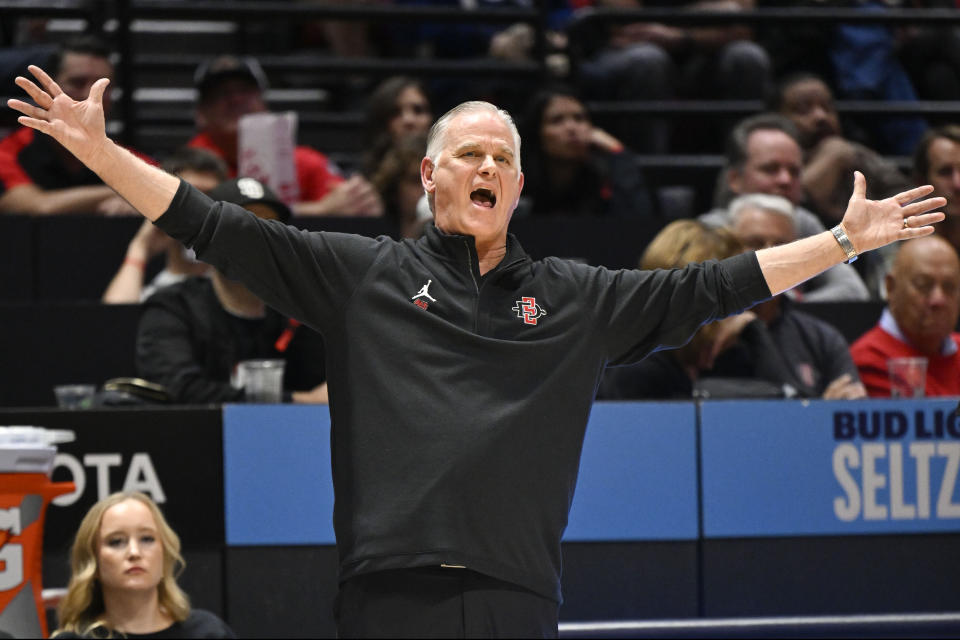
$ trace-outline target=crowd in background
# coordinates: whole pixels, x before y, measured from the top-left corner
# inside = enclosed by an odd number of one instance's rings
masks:
[[[292,222],[307,216],[379,216],[392,221],[398,238],[417,238],[433,216],[419,179],[427,132],[436,117],[461,100],[485,99],[511,110],[522,132],[523,195],[514,216],[644,219],[663,229],[648,247],[637,246],[638,265],[644,268],[681,268],[687,263],[760,249],[825,231],[839,222],[851,192],[854,169],[865,174],[870,198],[884,198],[916,184],[931,184],[948,202],[936,236],[860,257],[746,313],[705,327],[685,348],[654,355],[638,367],[610,371],[598,390],[601,398],[714,397],[728,395],[845,398],[890,394],[883,362],[887,357],[920,355],[929,359],[927,394],[960,395],[957,324],[960,306],[960,123],[949,117],[842,118],[836,100],[960,100],[960,41],[953,25],[858,23],[817,30],[803,24],[690,26],[626,20],[593,24],[573,41],[569,28],[581,9],[665,7],[701,11],[736,11],[797,3],[721,0],[675,3],[628,0],[550,0],[543,34],[530,25],[305,20],[287,34],[299,49],[344,57],[477,58],[542,62],[545,70],[538,85],[504,76],[375,78],[350,74],[331,91],[333,106],[364,115],[364,131],[352,161],[339,166],[324,149],[297,144],[291,151],[297,196],[280,198],[269,176],[238,176],[242,152],[238,133],[243,116],[270,113],[266,92],[286,79],[268,77],[256,58],[226,50],[199,65],[193,79],[195,132],[172,153],[131,148],[215,198],[246,205],[258,215]],[[103,303],[145,303],[136,353],[142,377],[163,384],[175,402],[242,401],[229,379],[237,361],[253,357],[284,357],[290,363],[287,400],[324,402],[323,367],[323,343],[198,261],[147,222],[131,241],[112,282],[104,284]],[[132,215],[131,207],[52,140],[15,126],[0,143],[0,213],[44,216],[73,214]],[[80,35],[55,43],[39,18],[6,30],[0,77],[22,74],[28,61],[45,67],[69,96],[81,101],[98,78],[115,76],[115,55],[108,36]],[[670,198],[639,166],[638,155],[723,154],[710,207],[702,211]],[[674,100],[755,100],[765,110],[740,119],[721,112],[690,119],[659,113],[610,116],[598,127],[588,108],[592,101]],[[850,347],[835,328],[804,313],[797,302],[889,301],[876,327]],[[365,4],[472,6],[474,11],[532,4],[523,0],[367,0]],[[872,11],[892,3],[813,2]],[[162,275],[146,283],[145,266],[163,256]],[[952,6],[952,2],[901,2],[901,6]]]

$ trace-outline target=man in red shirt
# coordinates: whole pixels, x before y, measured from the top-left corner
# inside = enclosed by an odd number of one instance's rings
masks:
[[[135,214],[134,209],[58,143],[47,136],[37,135],[33,129],[22,127],[0,141],[0,213],[16,213],[36,215],[50,215],[99,212],[105,214]],[[84,100],[87,96],[93,83],[101,77],[113,78],[113,66],[109,59],[110,50],[103,42],[92,36],[83,36],[68,42],[55,54],[50,63],[54,77],[67,95],[76,100]],[[104,94],[104,108],[107,113],[110,107],[110,92]],[[149,162],[154,163],[141,154],[136,154]]]
[[[889,304],[878,324],[853,344],[851,353],[870,396],[890,397],[890,382],[886,361],[896,357],[924,357],[928,360],[925,392],[927,396],[960,395],[960,333],[952,332],[960,316],[960,260],[952,246],[940,236],[933,235],[903,243],[886,278]]]
[[[224,159],[229,168],[231,177],[236,177],[238,165],[238,129],[240,118],[245,115],[268,112],[263,93],[267,86],[266,76],[258,63],[253,59],[222,56],[202,64],[198,69],[194,80],[199,94],[194,118],[199,132],[187,145],[207,149]],[[298,145],[294,151],[294,160],[299,186],[299,201],[293,205],[294,214],[301,215],[380,216],[383,212],[383,205],[375,189],[363,177],[355,176],[346,180],[323,154],[309,147]]]

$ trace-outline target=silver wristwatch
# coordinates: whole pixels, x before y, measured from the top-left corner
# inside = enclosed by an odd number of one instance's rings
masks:
[[[857,252],[843,229],[839,224],[831,229],[832,233],[842,249],[848,258],[844,262],[847,264],[851,263],[857,259]]]

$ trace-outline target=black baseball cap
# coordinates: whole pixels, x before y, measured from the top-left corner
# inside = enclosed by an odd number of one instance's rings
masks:
[[[211,90],[222,81],[231,78],[244,78],[249,80],[253,83],[262,91],[267,89],[269,85],[265,73],[257,60],[251,57],[238,57],[230,55],[224,55],[204,61],[197,69],[194,76],[194,85],[198,92],[200,101],[205,101],[209,96]]]
[[[291,209],[265,184],[253,178],[247,177],[242,177],[225,181],[221,183],[206,195],[215,200],[228,202],[245,207],[252,204],[264,204],[274,210],[281,222],[287,223],[292,215]]]

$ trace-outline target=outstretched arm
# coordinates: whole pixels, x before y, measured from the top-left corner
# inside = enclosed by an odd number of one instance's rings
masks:
[[[930,225],[944,219],[944,213],[931,211],[946,204],[946,199],[938,197],[915,201],[931,193],[934,187],[927,185],[918,187],[879,201],[866,200],[866,180],[860,172],[855,172],[854,190],[840,226],[845,232],[858,254],[884,246],[893,242],[926,236],[934,232]],[[846,259],[846,255],[830,230],[792,243],[758,251],[757,258],[772,295],[776,295],[799,284]]]
[[[141,160],[106,137],[102,97],[110,80],[102,78],[93,85],[87,99],[79,102],[72,100],[41,68],[31,65],[27,68],[36,79],[39,85],[24,77],[17,77],[15,81],[35,102],[37,106],[15,99],[8,100],[8,105],[23,114],[17,119],[21,124],[51,136],[147,218],[155,220],[165,212],[171,203],[180,183],[179,179]]]

